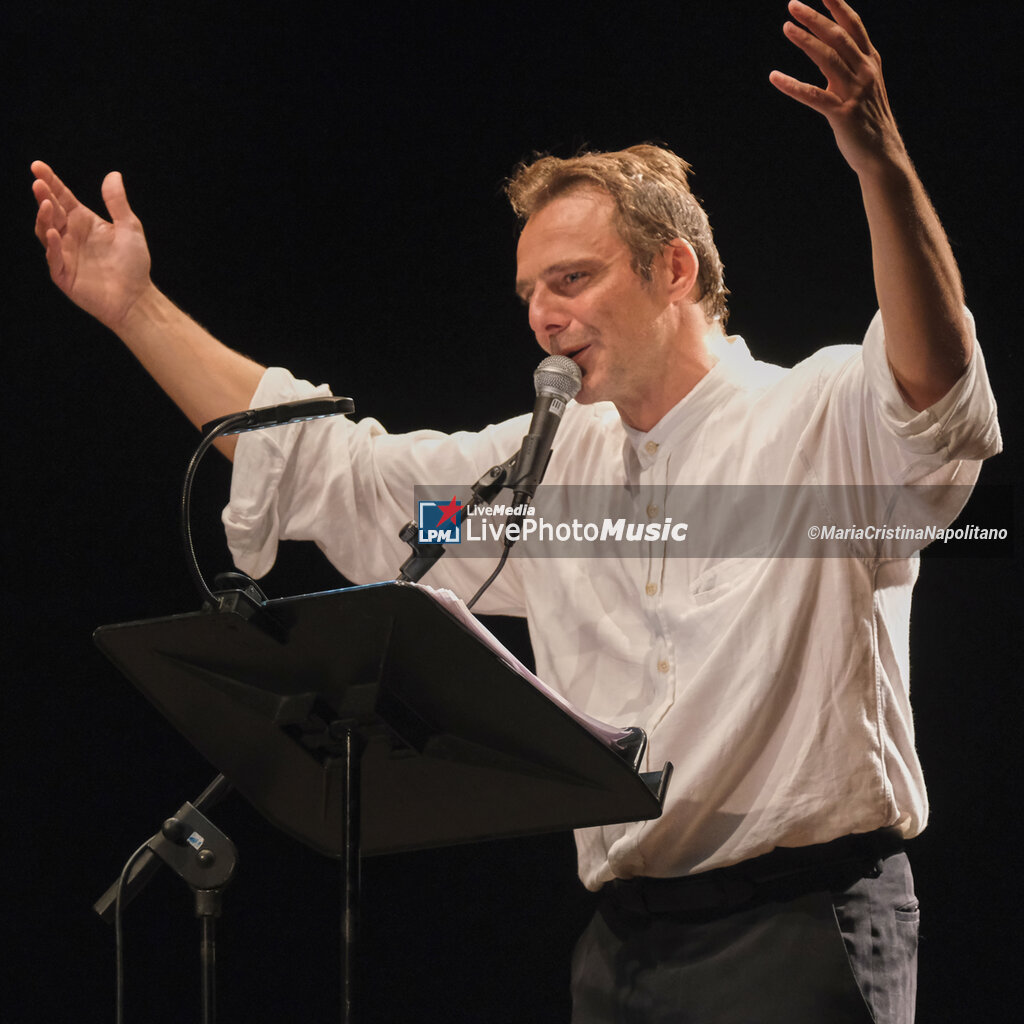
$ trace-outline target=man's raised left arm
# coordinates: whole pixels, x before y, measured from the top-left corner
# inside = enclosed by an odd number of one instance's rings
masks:
[[[943,229],[907,153],[889,105],[880,60],[858,14],[843,0],[822,0],[833,18],[829,18],[797,0],[790,0],[789,11],[794,21],[784,24],[785,35],[812,60],[826,78],[826,88],[811,85],[774,70],[769,81],[783,93],[823,115],[830,124],[843,157],[858,176],[871,236],[874,278],[892,372],[909,405],[917,411],[928,407],[944,396],[963,373],[972,355],[972,336],[964,314],[962,285],[956,262]]]

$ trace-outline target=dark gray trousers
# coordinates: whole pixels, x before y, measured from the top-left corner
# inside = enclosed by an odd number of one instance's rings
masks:
[[[576,948],[573,963],[573,1024],[872,1024],[913,1024],[916,989],[918,910],[907,855],[898,852],[858,868],[773,881],[724,909],[646,909],[631,891],[627,900],[608,891]]]

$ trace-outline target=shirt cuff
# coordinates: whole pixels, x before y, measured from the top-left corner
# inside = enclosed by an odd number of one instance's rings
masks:
[[[882,420],[906,450],[922,455],[943,453],[945,461],[964,460],[981,460],[1001,451],[1001,441],[996,414],[996,405],[988,381],[983,354],[977,340],[973,316],[965,306],[964,313],[973,342],[972,356],[964,373],[943,398],[926,409],[917,412],[906,402],[893,375],[886,353],[881,314],[876,312],[864,339],[863,358],[868,382],[878,401]]]

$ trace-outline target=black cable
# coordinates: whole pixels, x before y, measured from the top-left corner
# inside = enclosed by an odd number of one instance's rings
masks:
[[[180,506],[180,523],[181,535],[191,575],[203,599],[214,608],[218,608],[218,600],[204,579],[199,567],[192,536],[190,517],[190,507],[192,486],[198,463],[215,440],[247,421],[247,413],[241,412],[216,421],[216,425],[202,438],[190,461],[185,475]]]
[[[467,609],[472,609],[477,601],[497,577],[503,568],[510,552],[512,545],[506,539],[504,548],[497,567],[482,585],[467,604]]]
[[[129,858],[123,868],[118,880],[115,908],[116,977],[116,1024],[123,1024],[124,978],[123,937],[122,920],[122,894],[133,865],[149,848],[149,844],[155,840],[161,833],[157,833],[140,846]]]

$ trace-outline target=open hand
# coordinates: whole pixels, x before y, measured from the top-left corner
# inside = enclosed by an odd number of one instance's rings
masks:
[[[33,183],[33,192],[38,204],[35,232],[45,249],[51,277],[60,289],[79,306],[109,327],[116,329],[138,298],[150,285],[150,256],[141,223],[130,209],[120,172],[110,172],[102,183],[102,197],[112,221],[106,221],[82,204],[47,164],[36,160],[31,167],[36,179]]]
[[[834,21],[798,0],[790,0],[788,10],[797,23],[785,22],[785,35],[814,62],[826,79],[826,88],[810,85],[777,71],[771,72],[770,81],[782,93],[820,113],[829,121],[841,152],[849,165],[859,174],[904,155],[903,144],[888,102],[881,66],[881,59],[870,40],[859,15],[843,0],[823,0]]]

